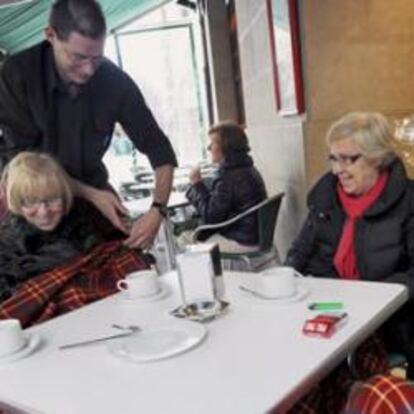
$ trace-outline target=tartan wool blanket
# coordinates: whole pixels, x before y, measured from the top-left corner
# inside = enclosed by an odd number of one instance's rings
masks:
[[[359,378],[365,380],[377,374],[381,374],[386,373],[388,368],[386,357],[386,351],[382,341],[375,333],[370,337],[355,350],[354,363],[351,371],[347,363],[344,361],[325,378],[320,383],[316,385],[286,413],[291,414],[338,414],[342,413],[347,401],[351,387],[355,382],[355,375]],[[267,414],[282,414],[277,408],[273,408]]]
[[[86,254],[81,255],[67,263],[52,270],[41,274],[23,283],[16,293],[0,305],[0,319],[13,318],[18,318],[24,328],[47,320],[117,292],[116,284],[118,280],[123,279],[128,273],[149,268],[149,262],[141,252],[132,250],[122,245],[122,241],[111,241],[99,245]]]
[[[414,383],[400,378],[382,375],[378,375],[365,382],[360,383],[355,385],[351,391],[347,406],[343,414],[414,414]]]

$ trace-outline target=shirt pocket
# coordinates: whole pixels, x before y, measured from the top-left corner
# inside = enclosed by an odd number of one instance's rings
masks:
[[[99,119],[94,119],[91,137],[87,139],[88,153],[97,158],[102,158],[106,151],[109,147],[111,142],[113,131],[113,124],[103,121]]]

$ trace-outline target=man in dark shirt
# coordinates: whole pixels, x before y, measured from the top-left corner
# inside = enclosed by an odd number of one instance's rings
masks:
[[[90,201],[117,227],[125,231],[120,215],[126,212],[118,197],[109,189],[108,174],[102,160],[104,154],[109,146],[115,123],[119,122],[139,150],[147,155],[154,170],[156,180],[153,205],[149,211],[133,225],[125,244],[131,247],[148,247],[152,242],[160,226],[171,189],[173,169],[176,164],[175,154],[168,139],[158,126],[139,89],[129,76],[108,60],[103,57],[106,29],[105,19],[97,0],[56,0],[52,8],[48,26],[45,30],[46,41],[10,57],[3,66],[0,75],[0,168],[19,151],[30,149],[39,150],[53,154],[58,158],[71,176],[76,194]]]

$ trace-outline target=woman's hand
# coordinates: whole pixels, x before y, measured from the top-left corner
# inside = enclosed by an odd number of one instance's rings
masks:
[[[189,177],[190,183],[193,185],[201,181],[202,179],[201,175],[200,168],[199,166],[195,166],[190,170]]]

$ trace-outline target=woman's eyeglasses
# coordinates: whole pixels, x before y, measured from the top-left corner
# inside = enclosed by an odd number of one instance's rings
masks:
[[[328,160],[332,165],[334,164],[338,164],[342,166],[349,166],[354,164],[358,159],[362,157],[362,154],[348,155],[335,155],[331,154],[328,156]]]
[[[55,209],[62,207],[63,203],[63,198],[61,197],[50,197],[52,198],[44,199],[27,199],[22,202],[22,207],[32,210],[32,211],[40,209],[40,208],[43,204],[46,208]]]

